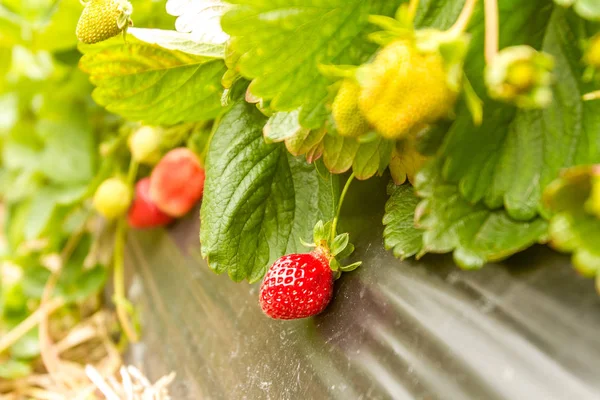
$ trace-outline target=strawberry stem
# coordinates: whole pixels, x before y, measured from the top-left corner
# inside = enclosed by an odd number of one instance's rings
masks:
[[[485,12],[485,58],[487,63],[490,64],[498,52],[498,23],[498,7],[497,0],[484,0]]]
[[[462,10],[459,16],[452,27],[447,31],[452,33],[457,34],[463,33],[466,29],[473,13],[476,4],[478,0],[466,0]]]
[[[334,238],[335,238],[336,234],[337,225],[343,202],[348,191],[351,183],[356,175],[353,172],[347,180],[344,187],[340,197],[335,217],[334,218],[331,227],[330,237],[330,241],[333,242]]]
[[[420,0],[410,0],[410,2],[408,8],[408,15],[410,19],[411,22],[413,22],[415,16],[420,2]]]
[[[128,340],[133,343],[138,342],[138,336],[128,317],[128,313],[126,309],[126,304],[124,270],[124,250],[126,239],[126,223],[125,218],[120,218],[117,222],[115,237],[113,268],[113,279],[115,295],[114,296],[114,301],[118,318],[122,328]],[[131,159],[127,176],[128,184],[130,187],[134,184],[138,168],[138,163]]]
[[[138,336],[128,317],[128,313],[125,307],[125,290],[124,267],[124,247],[126,239],[126,231],[125,220],[124,218],[120,218],[117,223],[117,227],[115,237],[114,258],[113,267],[113,280],[115,293],[113,301],[114,301],[118,318],[122,328],[126,336],[130,342],[134,343],[138,341]]]
[[[137,176],[138,166],[139,165],[135,160],[131,159],[128,172],[127,179],[127,184],[131,187],[133,187],[135,183],[135,180]]]

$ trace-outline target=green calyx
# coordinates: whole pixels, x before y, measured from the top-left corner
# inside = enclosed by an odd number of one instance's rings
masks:
[[[554,67],[554,59],[549,55],[525,45],[508,47],[499,52],[487,67],[485,73],[485,80],[490,96],[495,99],[511,103],[521,108],[529,109],[546,107],[552,100],[552,93],[551,86],[553,82],[552,71]]]
[[[576,270],[583,276],[594,277],[600,282],[600,251],[597,246],[600,241],[600,165],[581,165],[565,169],[559,177],[547,186],[543,194],[544,205],[550,213],[549,244],[554,248],[559,251],[572,253],[572,263]]]
[[[319,220],[315,225],[313,231],[313,243],[309,243],[302,241],[302,244],[308,247],[315,248],[315,251],[320,251],[329,261],[330,268],[334,271],[335,279],[339,278],[342,272],[350,272],[362,265],[362,261],[355,262],[344,266],[339,260],[349,257],[354,251],[355,247],[349,240],[349,233],[331,235],[332,225],[332,221],[324,222]]]

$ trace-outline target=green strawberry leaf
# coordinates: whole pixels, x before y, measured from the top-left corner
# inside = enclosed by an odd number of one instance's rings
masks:
[[[472,204],[463,198],[456,185],[446,183],[441,179],[439,163],[432,163],[417,174],[416,183],[417,194],[425,199],[418,204],[415,214],[416,227],[423,229],[423,247],[420,253],[443,253],[453,251],[454,260],[461,268],[472,269],[480,268],[488,261],[499,261],[538,242],[543,241],[546,237],[548,225],[546,221],[539,217],[526,221],[515,220],[503,209],[490,210],[482,203]]]
[[[85,53],[80,62],[80,68],[90,75],[91,82],[97,87],[93,93],[94,100],[108,110],[131,120],[139,120],[148,124],[165,125],[214,119],[221,110],[221,100],[222,88],[220,80],[226,70],[222,60],[215,60],[212,53],[200,56],[186,53],[131,39],[128,44],[124,44],[122,38],[105,41],[98,46],[80,46]]]
[[[382,174],[388,166],[391,159],[394,146],[394,142],[380,138],[375,139],[377,140],[367,143],[361,144],[357,152],[352,165],[353,171],[358,179],[362,180],[367,179],[376,174]]]
[[[242,75],[252,81],[250,89],[254,96],[271,101],[270,105],[274,111],[292,111],[301,107],[300,120],[303,127],[318,128],[324,123],[328,113],[325,107],[327,87],[332,83],[319,72],[318,65],[358,65],[366,61],[376,50],[376,45],[368,40],[367,35],[376,28],[367,21],[370,14],[393,15],[401,1],[370,0],[293,0],[283,3],[277,0],[231,0],[232,7],[223,17],[221,22],[225,31],[232,36],[231,49],[240,55],[237,65]]]
[[[220,21],[223,14],[230,6],[225,1],[219,0],[194,0],[193,2],[188,0],[167,0],[166,7],[166,11],[170,14],[177,17],[176,26],[177,31],[191,34],[195,41],[201,42],[221,44],[227,41],[228,35],[224,33],[221,27]]]
[[[302,129],[297,131],[295,135],[288,137],[285,141],[286,148],[292,155],[296,156],[305,155],[308,162],[311,163],[320,158],[323,152],[323,140],[326,134],[326,130],[322,128],[314,130]]]
[[[300,240],[311,237],[315,224],[320,220],[332,220],[338,196],[339,184],[337,177],[317,171],[316,167],[290,155],[282,143],[266,144],[263,137],[263,128],[267,120],[253,105],[238,103],[223,116],[210,144],[207,160],[205,192],[201,210],[202,225],[200,235],[203,255],[208,261],[210,267],[217,273],[227,272],[234,281],[248,280],[254,282],[262,278],[269,264],[282,255],[303,250]]]
[[[150,44],[154,44],[168,50],[179,51],[184,53],[206,57],[219,58],[224,58],[225,54],[225,43],[209,43],[196,40],[190,33],[186,33],[168,30],[156,29],[134,28],[129,28],[128,33],[143,42]]]
[[[325,135],[323,141],[323,161],[328,170],[332,173],[337,174],[343,173],[352,168],[357,179],[364,180],[381,173],[386,169],[391,159],[394,143],[380,137],[376,137],[375,140],[364,143],[360,143],[357,139],[351,138],[347,138],[336,135]]]
[[[58,295],[71,302],[81,301],[100,291],[106,282],[107,274],[106,268],[101,265],[96,265],[90,268],[86,267],[84,264],[85,259],[89,253],[92,245],[92,236],[88,234],[83,237],[69,259],[69,261],[63,268],[59,277],[56,289]]]
[[[49,225],[54,214],[60,206],[68,206],[80,200],[86,192],[87,186],[76,186],[60,187],[46,186],[38,191],[31,200],[27,220],[24,227],[24,234],[26,240],[36,239],[44,232]]]
[[[100,292],[105,285],[108,274],[106,268],[101,265],[96,265],[91,268],[86,268],[81,264],[70,267],[73,269],[72,274],[62,275],[64,276],[59,283],[60,286],[57,289],[58,294],[68,301],[73,302],[82,301],[94,294]]]
[[[354,138],[346,138],[335,135],[325,135],[323,142],[324,146],[323,161],[329,171],[335,174],[343,173],[349,170],[352,166],[360,145]]]
[[[536,0],[528,2],[502,2],[500,20],[510,20],[511,24],[501,24],[501,47],[525,43],[551,54],[556,61],[554,100],[546,110],[526,111],[495,102],[486,97],[481,72],[484,66],[482,17],[479,13],[472,25],[473,36],[472,48],[465,67],[469,80],[484,102],[484,122],[478,127],[473,124],[472,117],[466,106],[462,105],[457,112],[458,117],[449,131],[441,150],[444,180],[458,185],[461,194],[471,203],[483,202],[487,207],[494,209],[504,206],[511,217],[526,222],[545,210],[540,202],[543,188],[554,179],[562,168],[582,164],[600,162],[600,101],[582,102],[581,95],[594,89],[591,84],[582,81],[584,67],[580,61],[582,55],[574,44],[591,34],[591,28],[571,12],[556,6],[553,10],[545,1]]]
[[[415,226],[415,209],[419,201],[412,186],[408,184],[398,186],[391,182],[388,186],[388,194],[390,197],[386,203],[383,223],[385,227],[383,236],[384,240],[385,248],[392,251],[395,257],[402,259],[421,253],[423,246],[423,231]]]
[[[572,260],[574,267],[582,274],[586,276],[600,276],[600,222],[599,217],[592,214],[593,210],[586,206],[591,196],[593,179],[597,179],[600,174],[600,167],[580,166],[567,169],[545,189],[543,200],[552,213],[549,230],[550,240],[549,244],[557,250],[565,252],[573,253]]]
[[[96,143],[93,131],[87,119],[87,115],[83,112],[78,115],[72,113],[64,118],[52,119],[43,119],[38,122],[37,129],[37,134],[44,142],[44,148],[40,155],[38,169],[48,178],[57,184],[77,184],[89,181],[94,176],[96,160]]]
[[[267,142],[280,142],[295,136],[305,135],[308,136],[308,129],[302,128],[298,120],[299,110],[289,112],[283,112],[275,113],[267,122],[264,128],[264,137]]]

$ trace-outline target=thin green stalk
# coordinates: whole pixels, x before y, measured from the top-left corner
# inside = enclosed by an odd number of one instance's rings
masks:
[[[452,27],[448,31],[456,34],[463,33],[467,28],[474,11],[476,4],[478,0],[466,0],[462,10],[459,16]]]
[[[484,0],[485,12],[485,51],[484,49],[485,55],[486,63],[490,64],[493,60],[498,52],[499,44],[499,21],[497,0]]]
[[[113,281],[115,294],[114,299],[118,318],[125,334],[128,340],[134,343],[139,340],[138,336],[130,320],[126,307],[125,285],[124,270],[124,251],[126,239],[126,232],[127,228],[124,218],[120,218],[117,222],[113,260]],[[138,167],[138,163],[132,159],[130,162],[127,178],[129,186],[133,187],[137,173]]]
[[[137,175],[138,167],[138,163],[136,162],[132,159],[130,162],[127,178],[127,182],[130,187],[133,187]]]
[[[129,319],[128,313],[125,307],[126,303],[124,271],[124,249],[126,238],[126,231],[125,220],[122,218],[118,220],[115,236],[114,258],[113,265],[113,281],[115,294],[114,295],[114,301],[116,308],[117,316],[124,332],[129,341],[134,343],[138,341],[138,336]]]
[[[336,235],[337,225],[343,202],[348,191],[351,183],[356,175],[353,172],[346,182],[340,197],[337,210],[331,226],[330,240],[333,241]]]
[[[408,15],[411,22],[414,20],[420,1],[421,0],[410,0],[410,2],[408,8]]]

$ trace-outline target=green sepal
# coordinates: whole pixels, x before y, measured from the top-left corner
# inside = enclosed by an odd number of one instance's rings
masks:
[[[328,235],[328,231],[325,230],[325,225],[322,220],[319,220],[315,225],[313,229],[313,239],[315,244],[327,239]]]
[[[345,272],[349,272],[353,271],[362,265],[362,261],[359,261],[345,266],[341,266],[339,271]]]
[[[347,246],[349,242],[349,235],[348,233],[344,233],[336,236],[333,240],[330,246],[330,251],[331,253],[334,257],[340,254]]]
[[[463,93],[466,105],[468,109],[471,114],[474,125],[479,126],[481,125],[483,118],[483,102],[476,93],[468,79],[465,74],[463,77]]]
[[[380,138],[380,136],[377,132],[373,131],[370,131],[362,135],[357,138],[357,142],[361,143],[362,144],[370,143]]]
[[[241,74],[237,71],[232,69],[228,69],[223,75],[221,79],[221,83],[224,88],[228,89],[232,87],[233,85],[237,80],[242,78]]]
[[[342,267],[338,260],[334,258],[332,258],[329,264],[332,271],[340,271],[340,270]]]
[[[324,240],[329,241],[329,235],[331,231],[332,223],[332,221],[328,221],[324,223],[324,236],[322,240]]]
[[[315,248],[316,246],[316,244],[315,243],[311,243],[303,240],[304,239],[300,239],[301,244],[306,247],[311,248]]]
[[[336,79],[347,78],[353,78],[358,67],[354,65],[340,65],[322,64],[318,64],[317,68],[322,75],[328,78]]]
[[[461,34],[461,35],[439,44],[439,51],[444,61],[447,70],[449,87],[457,91],[460,90],[464,74],[463,69],[463,65],[469,48],[470,38],[467,34]]]
[[[414,26],[413,19],[414,21],[414,16],[411,12],[409,3],[404,3],[399,6],[395,14],[395,19],[400,22],[401,25],[409,28]]]
[[[126,27],[127,24],[128,26],[129,20],[129,15],[125,13],[123,13],[119,15],[117,19],[117,27],[120,29],[122,29]]]
[[[339,270],[335,271],[334,270],[333,276],[334,280],[336,280],[340,278],[341,276],[341,271]]]
[[[348,243],[346,247],[336,256],[339,259],[343,259],[349,257],[354,251],[355,247],[352,243]]]
[[[271,102],[265,102],[262,98],[256,105],[257,109],[265,116],[270,118],[274,115],[275,111],[271,108],[270,103]]]
[[[396,34],[386,31],[380,31],[371,33],[367,36],[370,41],[384,47],[389,44],[393,42],[398,40],[400,38]]]
[[[381,28],[390,33],[395,34],[397,38],[400,37],[409,37],[413,35],[414,30],[413,26],[409,23],[407,23],[391,17],[379,15],[370,15],[367,20],[372,24],[376,25]]]

